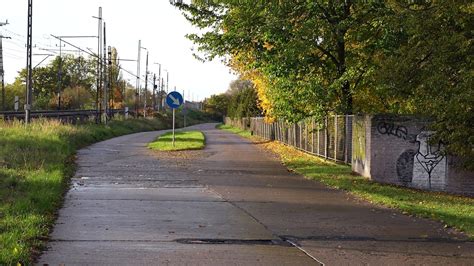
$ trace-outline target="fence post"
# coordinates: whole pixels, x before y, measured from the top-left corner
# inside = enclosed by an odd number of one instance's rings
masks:
[[[266,123],[264,122],[262,122],[263,132],[263,138],[266,139]]]
[[[275,122],[272,122],[271,127],[271,140],[275,140],[276,139],[275,134],[276,130],[275,132]]]
[[[269,140],[270,139],[269,136],[269,124],[267,123],[265,123],[266,139]]]
[[[311,121],[312,126],[311,127],[311,152],[314,153],[314,125],[315,127],[314,122],[314,118],[312,118]]]
[[[277,121],[276,125],[277,135],[278,141],[281,141],[281,134],[280,121]]]
[[[329,149],[328,144],[328,117],[326,117],[325,120],[325,131],[324,129],[325,133],[325,156],[324,156],[326,160],[328,157],[328,147]]]
[[[334,141],[335,139],[334,143],[335,147],[334,145],[334,161],[337,161],[337,157],[338,141],[338,115],[335,115],[335,121],[334,119],[335,123],[334,121],[335,128]]]
[[[267,123],[265,123],[266,129],[266,137],[268,141],[270,139],[269,128],[270,125]]]
[[[348,115],[345,115],[344,129],[344,161],[347,165],[348,161],[348,147],[347,143],[349,138],[348,137]]]
[[[303,140],[302,133],[303,135],[302,124],[304,123],[300,122],[298,123],[299,129],[299,148],[302,149],[303,149],[302,140]]]
[[[304,122],[305,137],[304,138],[304,149],[305,151],[309,151],[308,147],[309,139],[308,120],[307,118]]]
[[[317,137],[317,154],[321,156],[320,147],[320,132],[321,134],[320,129],[320,128],[318,125],[317,134],[318,134]]]

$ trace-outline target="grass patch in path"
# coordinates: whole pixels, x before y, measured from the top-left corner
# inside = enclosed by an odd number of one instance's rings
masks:
[[[243,137],[249,138],[252,136],[250,131],[246,130],[242,130],[238,128],[223,124],[219,124],[215,127],[218,129],[224,130],[230,132],[237,134]]]
[[[330,187],[347,191],[372,203],[400,210],[405,214],[409,214],[440,221],[447,227],[452,227],[461,230],[468,234],[472,241],[474,238],[474,199],[472,198],[436,192],[430,192],[374,182],[364,177],[352,175],[350,166],[337,164],[307,154],[277,142],[274,141],[260,144],[265,148],[279,155],[282,161],[289,169],[310,179],[317,180]],[[239,135],[246,136],[247,134],[242,132],[242,130],[226,126],[222,129],[232,132],[240,132]],[[254,140],[258,140],[258,137],[249,137]]]
[[[164,129],[168,128],[172,125],[166,120],[151,119],[132,119],[122,121],[116,120],[110,122],[107,126],[91,124],[74,126],[62,124],[56,121],[36,121],[27,126],[19,122],[9,123],[0,121],[0,265],[23,264],[32,264],[32,258],[39,253],[52,225],[55,219],[55,213],[62,203],[63,196],[68,187],[69,177],[73,175],[75,170],[74,155],[76,150],[96,142],[118,136],[137,132]]]
[[[162,151],[171,151],[190,150],[194,150],[203,149],[205,145],[205,137],[203,133],[199,131],[182,131],[175,133],[175,146],[172,145],[172,132],[166,133],[160,136],[154,141],[148,144],[148,146],[150,149]]]

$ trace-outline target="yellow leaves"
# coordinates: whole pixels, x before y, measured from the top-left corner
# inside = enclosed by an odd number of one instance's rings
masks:
[[[252,67],[252,63],[254,63],[255,59],[252,51],[241,51],[233,54],[229,64],[231,68],[237,72],[245,79],[252,81],[256,88],[257,92],[258,104],[262,108],[265,119],[267,123],[273,122],[275,119],[273,115],[273,105],[269,96],[270,83],[264,74],[258,70]],[[274,47],[267,43],[268,47],[267,49],[271,49]]]
[[[274,47],[274,45],[266,41],[265,41],[263,46],[266,50],[271,51]]]

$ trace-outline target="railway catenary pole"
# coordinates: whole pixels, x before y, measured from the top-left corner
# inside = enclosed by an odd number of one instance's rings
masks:
[[[26,102],[24,106],[25,114],[25,122],[26,124],[30,123],[30,115],[32,99],[32,42],[32,24],[33,0],[28,0],[28,6],[27,29],[27,60],[26,67],[27,71],[26,88]]]
[[[108,45],[107,59],[108,57],[108,69],[107,88],[107,93],[108,91],[106,98],[107,102],[107,108],[106,116],[110,118],[112,114],[110,110],[114,109],[113,108],[113,97],[112,70],[113,72],[112,65],[112,47]]]
[[[106,31],[106,24],[104,21],[103,26],[103,58],[104,56],[103,63],[103,71],[104,75],[103,90],[103,102],[104,122],[106,125],[108,121],[107,116],[107,90],[109,79],[108,81],[108,76],[107,69],[108,71],[107,64],[107,52]]]
[[[159,98],[158,107],[158,111],[161,111],[162,109],[162,90],[161,92],[162,86],[161,69],[161,63],[153,63],[156,64],[159,66],[158,77],[158,82],[157,86],[158,90],[158,100]],[[156,110],[156,106],[155,109],[153,110]]]
[[[159,111],[163,110],[162,109],[162,94],[161,90],[162,86],[161,69],[161,64],[159,64],[158,82],[159,90]]]
[[[148,65],[149,53],[147,49],[146,61],[146,65],[145,80],[145,86],[143,95],[144,99],[144,108],[143,115],[145,119],[146,117],[147,99],[148,79]]]
[[[5,93],[4,74],[3,55],[3,47],[2,40],[5,39],[10,39],[10,37],[8,37],[0,35],[0,72],[1,80],[2,98],[2,111],[4,111],[6,110],[5,103],[5,97],[6,97]],[[0,22],[0,27],[3,26],[7,25],[9,24],[7,20],[6,22]]]
[[[62,38],[59,38],[59,59],[58,72],[57,91],[58,100],[57,107],[58,110],[61,110],[61,97],[62,79],[62,45]]]
[[[96,100],[95,107],[97,113],[96,116],[96,123],[101,123],[101,112],[100,95],[102,87],[101,88],[102,80],[102,46],[101,48],[102,42],[102,7],[99,7],[98,16],[98,17],[93,16],[93,18],[99,19],[98,20],[98,29],[97,60],[97,69],[96,90]]]
[[[139,40],[138,45],[138,50],[137,67],[136,82],[135,101],[135,117],[138,118],[138,113],[139,99],[140,81],[140,67],[141,49],[141,40]]]
[[[109,105],[108,103],[109,109],[109,115],[111,115],[110,110],[114,109],[115,102],[114,95],[115,92],[114,87],[114,74],[113,61],[115,60],[113,57],[112,51],[112,47],[109,45],[108,51],[108,55],[109,61],[108,60],[109,66],[109,95]],[[119,85],[117,84],[116,84],[117,86]]]
[[[167,71],[167,75],[166,88],[166,93],[168,93],[169,89],[169,71]]]
[[[164,79],[162,76],[161,81],[160,96],[160,104],[161,110],[162,112],[165,108],[164,106],[166,105],[163,103],[164,99],[163,100],[164,86]]]
[[[153,97],[152,101],[153,107],[153,111],[156,111],[156,87],[157,89],[156,80],[156,75],[154,72],[153,77],[153,91],[152,96],[153,94],[152,98]]]
[[[2,98],[2,111],[4,111],[6,110],[5,99],[6,96],[5,91],[4,74],[3,55],[2,39],[10,39],[10,37],[7,37],[0,35],[0,72],[1,80]],[[1,26],[2,26],[1,22],[0,25]]]

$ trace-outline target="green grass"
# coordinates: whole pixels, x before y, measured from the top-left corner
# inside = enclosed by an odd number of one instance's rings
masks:
[[[152,120],[138,119],[137,120],[115,121],[110,122],[107,126],[91,124],[78,126],[65,125],[52,121],[38,121],[27,126],[19,122],[11,123],[0,122],[0,265],[21,263],[26,264],[31,264],[33,258],[41,248],[55,219],[55,213],[62,203],[62,198],[68,186],[69,177],[74,173],[75,164],[73,160],[76,150],[96,142],[117,136],[137,132],[169,128],[169,121],[153,119]]]
[[[172,145],[172,132],[166,133],[160,136],[154,141],[148,144],[149,149],[164,151],[192,150],[202,149],[205,145],[205,137],[203,133],[199,131],[184,131],[182,132],[176,132],[175,137],[175,146]]]
[[[238,128],[223,124],[218,124],[216,127],[216,128],[230,132],[237,134],[243,137],[250,138],[251,136],[251,132],[247,130],[242,130]]]
[[[474,199],[472,198],[436,192],[431,192],[384,184],[377,183],[363,177],[351,174],[351,170],[350,166],[342,165],[327,161],[307,154],[277,142],[261,144],[266,148],[274,152],[279,155],[282,161],[289,169],[310,179],[317,180],[330,187],[345,190],[360,198],[364,199],[372,203],[400,210],[405,214],[409,214],[440,221],[447,227],[452,227],[461,230],[468,234],[471,239],[474,239]],[[241,132],[242,130],[225,126],[226,127],[219,127],[231,132],[238,132],[239,135],[249,137],[250,133]]]

